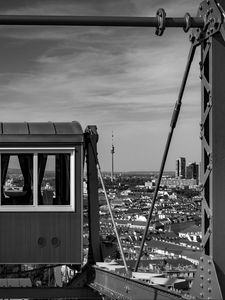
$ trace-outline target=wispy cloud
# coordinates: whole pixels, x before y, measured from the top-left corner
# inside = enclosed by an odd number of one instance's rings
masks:
[[[130,47],[132,43],[129,39],[125,37],[125,42],[127,47],[119,45],[121,41],[115,40],[114,47],[114,51],[109,51],[112,44],[112,39],[109,44],[97,42],[89,42],[89,47],[86,48],[87,41],[81,43],[77,42],[70,43],[70,48],[66,48],[67,51],[63,52],[63,46],[50,47],[42,56],[36,58],[36,67],[34,71],[28,75],[13,77],[13,80],[8,83],[5,89],[17,98],[21,94],[23,99],[32,99],[40,97],[43,99],[49,98],[48,102],[57,109],[57,103],[61,103],[63,98],[63,103],[68,103],[68,107],[73,106],[86,113],[89,108],[90,103],[98,105],[98,120],[101,113],[105,114],[106,106],[111,112],[111,104],[116,106],[112,113],[116,120],[119,117],[125,121],[130,118],[128,110],[127,103],[133,104],[134,111],[138,112],[136,105],[150,105],[154,106],[155,101],[161,105],[167,107],[173,103],[179,88],[181,72],[173,67],[177,64],[185,64],[185,60],[181,57],[174,56],[174,48],[167,44],[167,52],[166,54],[156,49],[151,50],[151,45],[145,45],[142,50],[141,45]],[[193,79],[190,84],[196,88],[196,83]],[[120,108],[121,103],[125,105],[124,109]]]
[[[18,13],[25,14],[54,14],[58,13],[60,14],[67,13],[77,15],[101,14],[120,15],[154,15],[157,8],[164,7],[169,14],[178,14],[183,15],[184,11],[187,10],[192,13],[196,13],[199,4],[194,0],[183,0],[182,2],[178,0],[144,0],[140,1],[136,0],[113,0],[115,1],[107,0],[68,0],[32,0],[32,2],[29,0],[1,0],[0,3],[1,7],[0,11],[3,13],[14,14]]]
[[[163,132],[162,126],[169,123],[174,104],[176,100],[187,57],[189,46],[188,36],[183,33],[182,29],[166,29],[164,37],[156,37],[152,28],[137,29],[129,28],[102,28],[98,27],[86,28],[50,28],[38,27],[26,28],[22,27],[14,28],[6,26],[0,29],[0,36],[4,41],[3,46],[0,50],[0,92],[1,104],[0,119],[7,121],[42,121],[51,120],[66,121],[75,119],[81,122],[84,127],[88,124],[97,124],[104,135],[113,127],[127,145],[132,145],[128,127],[132,128],[134,136],[144,138],[136,131],[142,127],[145,132],[148,124],[152,127],[151,133],[155,140],[156,133]],[[135,0],[97,1],[31,1],[22,1],[13,6],[11,1],[1,7],[1,13],[40,14],[111,15],[154,15],[157,8],[161,6],[165,8],[169,15],[183,15],[187,11],[196,11],[196,1],[181,1],[176,0],[160,1]],[[182,115],[190,128],[189,120],[197,120],[200,104],[199,98],[198,57],[194,61],[193,68],[188,81],[188,88],[185,94]]]

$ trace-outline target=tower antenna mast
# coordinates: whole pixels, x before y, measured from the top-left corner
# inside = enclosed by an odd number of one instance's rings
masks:
[[[114,136],[112,131],[112,144],[111,151],[112,159],[111,174],[111,182],[113,182],[114,178],[114,158],[115,148],[113,142],[113,140]]]

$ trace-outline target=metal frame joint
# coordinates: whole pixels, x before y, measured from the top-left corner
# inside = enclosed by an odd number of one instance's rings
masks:
[[[202,2],[201,3],[198,10],[197,17],[201,17],[204,21],[204,25],[202,29],[198,28],[193,29],[192,32],[189,37],[190,41],[195,45],[200,45],[203,40],[207,39],[214,34],[219,31],[223,22],[224,17],[220,7],[219,6],[216,2],[215,0],[206,0]]]

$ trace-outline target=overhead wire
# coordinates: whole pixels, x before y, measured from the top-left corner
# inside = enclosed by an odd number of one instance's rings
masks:
[[[128,273],[128,269],[125,257],[120,239],[116,225],[112,211],[108,196],[106,190],[104,182],[100,165],[97,155],[96,151],[94,149],[93,144],[91,139],[91,144],[94,155],[97,168],[99,176],[103,190],[107,204],[109,211],[110,215],[113,225],[114,232],[115,232],[118,243],[118,244],[120,251],[121,256],[123,261],[126,272]]]
[[[170,146],[173,135],[174,130],[176,126],[179,115],[182,102],[183,95],[185,88],[190,69],[194,56],[195,52],[197,46],[193,44],[192,43],[189,51],[188,58],[181,85],[179,92],[178,99],[175,104],[171,120],[169,133],[167,139],[166,144],[163,155],[158,178],[156,186],[154,192],[152,203],[144,233],[141,244],[139,253],[134,270],[136,272],[138,269],[139,264],[142,254],[146,238],[151,220],[159,189],[162,177]]]

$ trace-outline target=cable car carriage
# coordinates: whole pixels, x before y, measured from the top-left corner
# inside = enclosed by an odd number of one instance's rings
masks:
[[[0,263],[67,263],[80,265],[82,256],[82,201],[83,169],[83,134],[80,124],[76,122],[66,123],[28,123],[1,123],[0,142],[1,193],[0,200]]]

